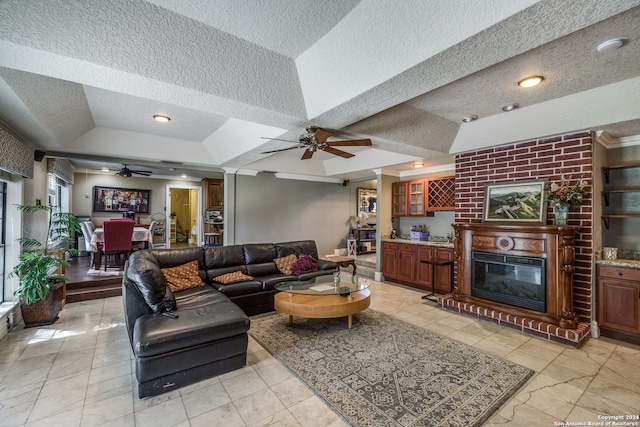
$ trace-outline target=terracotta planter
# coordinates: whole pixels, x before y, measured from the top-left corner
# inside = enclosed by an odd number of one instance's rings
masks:
[[[20,298],[20,304],[23,320],[25,327],[31,327],[54,324],[58,319],[58,315],[62,308],[65,294],[65,283],[59,282],[52,287],[45,300],[38,300],[35,304],[27,305]]]

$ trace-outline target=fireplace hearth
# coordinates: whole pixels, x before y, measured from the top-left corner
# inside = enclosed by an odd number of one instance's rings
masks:
[[[454,244],[457,278],[452,298],[458,302],[485,308],[511,317],[526,318],[568,329],[577,329],[580,318],[574,311],[573,304],[574,237],[578,230],[576,226],[472,224],[454,224],[456,237]]]

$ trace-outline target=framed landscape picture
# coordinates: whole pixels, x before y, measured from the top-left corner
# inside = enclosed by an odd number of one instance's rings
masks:
[[[106,187],[99,187],[94,187],[93,212],[133,212],[147,215],[150,211],[150,190],[146,190]]]
[[[521,181],[487,184],[485,186],[483,213],[483,222],[523,224],[532,224],[541,225],[546,223],[547,215],[547,209],[545,191],[546,180],[539,180]]]

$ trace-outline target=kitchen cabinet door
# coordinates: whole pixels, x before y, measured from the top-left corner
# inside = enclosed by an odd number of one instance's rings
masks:
[[[411,244],[398,244],[398,260],[397,279],[407,282],[413,282],[415,276],[416,254],[416,246]]]
[[[410,216],[425,216],[425,180],[418,180],[409,182],[409,204],[408,208]]]
[[[408,184],[407,182],[397,182],[392,184],[392,216],[396,217],[401,216],[407,216],[407,207],[408,200],[407,196]]]
[[[383,242],[382,249],[383,251],[382,268],[385,279],[396,279],[398,274],[398,270],[397,243]]]
[[[433,265],[427,262],[433,259],[434,250],[435,248],[431,246],[418,246],[417,250],[416,263],[415,283],[422,289],[431,290],[433,273]]]
[[[613,266],[598,266],[598,299],[597,303],[598,309],[597,319],[603,335],[635,343],[640,343],[640,270]]]
[[[222,210],[223,206],[224,194],[224,179],[204,179],[205,189],[205,210]]]
[[[436,265],[434,274],[435,286],[435,292],[439,294],[447,294],[453,291],[453,286],[452,279],[453,263],[448,265]],[[434,258],[439,261],[453,261],[453,249],[450,248],[436,247],[434,253]]]

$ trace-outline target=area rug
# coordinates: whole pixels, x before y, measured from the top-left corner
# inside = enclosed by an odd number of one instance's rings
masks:
[[[354,327],[349,331],[346,318],[330,319],[303,319],[296,317],[292,326],[288,326],[288,316],[279,313],[251,319],[250,335],[321,398],[348,423],[354,426],[403,426],[480,426],[534,374],[531,370],[375,311],[367,310],[354,317]]]
[[[97,270],[92,268],[88,270],[87,275],[96,276],[106,277],[107,276],[120,276],[124,273],[120,270],[121,271],[108,270],[106,271],[102,270]]]

